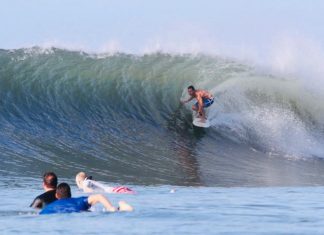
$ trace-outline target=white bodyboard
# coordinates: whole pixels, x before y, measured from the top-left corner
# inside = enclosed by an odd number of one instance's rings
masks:
[[[195,115],[193,115],[193,125],[199,127],[206,128],[210,127],[210,123],[208,119],[207,117],[207,119],[203,119],[199,117],[198,117]]]

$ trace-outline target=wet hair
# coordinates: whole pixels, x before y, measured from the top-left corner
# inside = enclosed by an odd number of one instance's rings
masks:
[[[186,89],[193,89],[191,90],[195,91],[195,89],[193,85],[191,85]]]
[[[53,172],[46,172],[45,174],[44,172],[43,178],[43,182],[46,187],[51,188],[56,188],[57,186],[58,181],[57,178],[56,174]]]
[[[66,183],[61,183],[57,186],[56,191],[56,195],[58,199],[71,198],[71,190],[70,186]]]

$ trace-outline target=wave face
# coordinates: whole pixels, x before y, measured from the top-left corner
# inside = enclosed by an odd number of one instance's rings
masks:
[[[62,176],[70,177],[80,170],[90,172],[98,178],[116,182],[140,184],[213,185],[279,185],[316,183],[324,180],[317,173],[323,164],[321,160],[324,156],[324,113],[323,94],[306,89],[302,80],[277,77],[256,70],[252,67],[226,59],[201,55],[174,55],[159,53],[140,56],[126,54],[96,55],[53,48],[49,49],[32,48],[13,50],[0,50],[0,149],[3,166],[0,173],[10,175],[37,176],[46,170],[53,170]],[[184,107],[179,105],[179,98],[186,98],[186,87],[191,84],[211,91],[217,100],[208,113],[213,127],[207,130],[192,128],[190,105]],[[299,172],[302,166],[304,175]],[[317,168],[314,172],[314,160]]]

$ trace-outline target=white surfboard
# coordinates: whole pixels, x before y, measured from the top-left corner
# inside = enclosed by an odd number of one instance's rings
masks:
[[[210,123],[208,119],[207,117],[207,119],[203,119],[199,117],[198,117],[195,115],[193,115],[193,125],[197,126],[198,127],[206,128],[210,127]]]

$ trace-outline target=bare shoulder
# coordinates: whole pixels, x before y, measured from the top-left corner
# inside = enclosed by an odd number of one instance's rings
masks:
[[[212,95],[209,91],[205,90],[201,90],[201,96],[208,98],[211,98],[212,96]]]
[[[202,96],[203,95],[205,91],[203,90],[196,90],[195,94],[196,92],[196,96]]]

